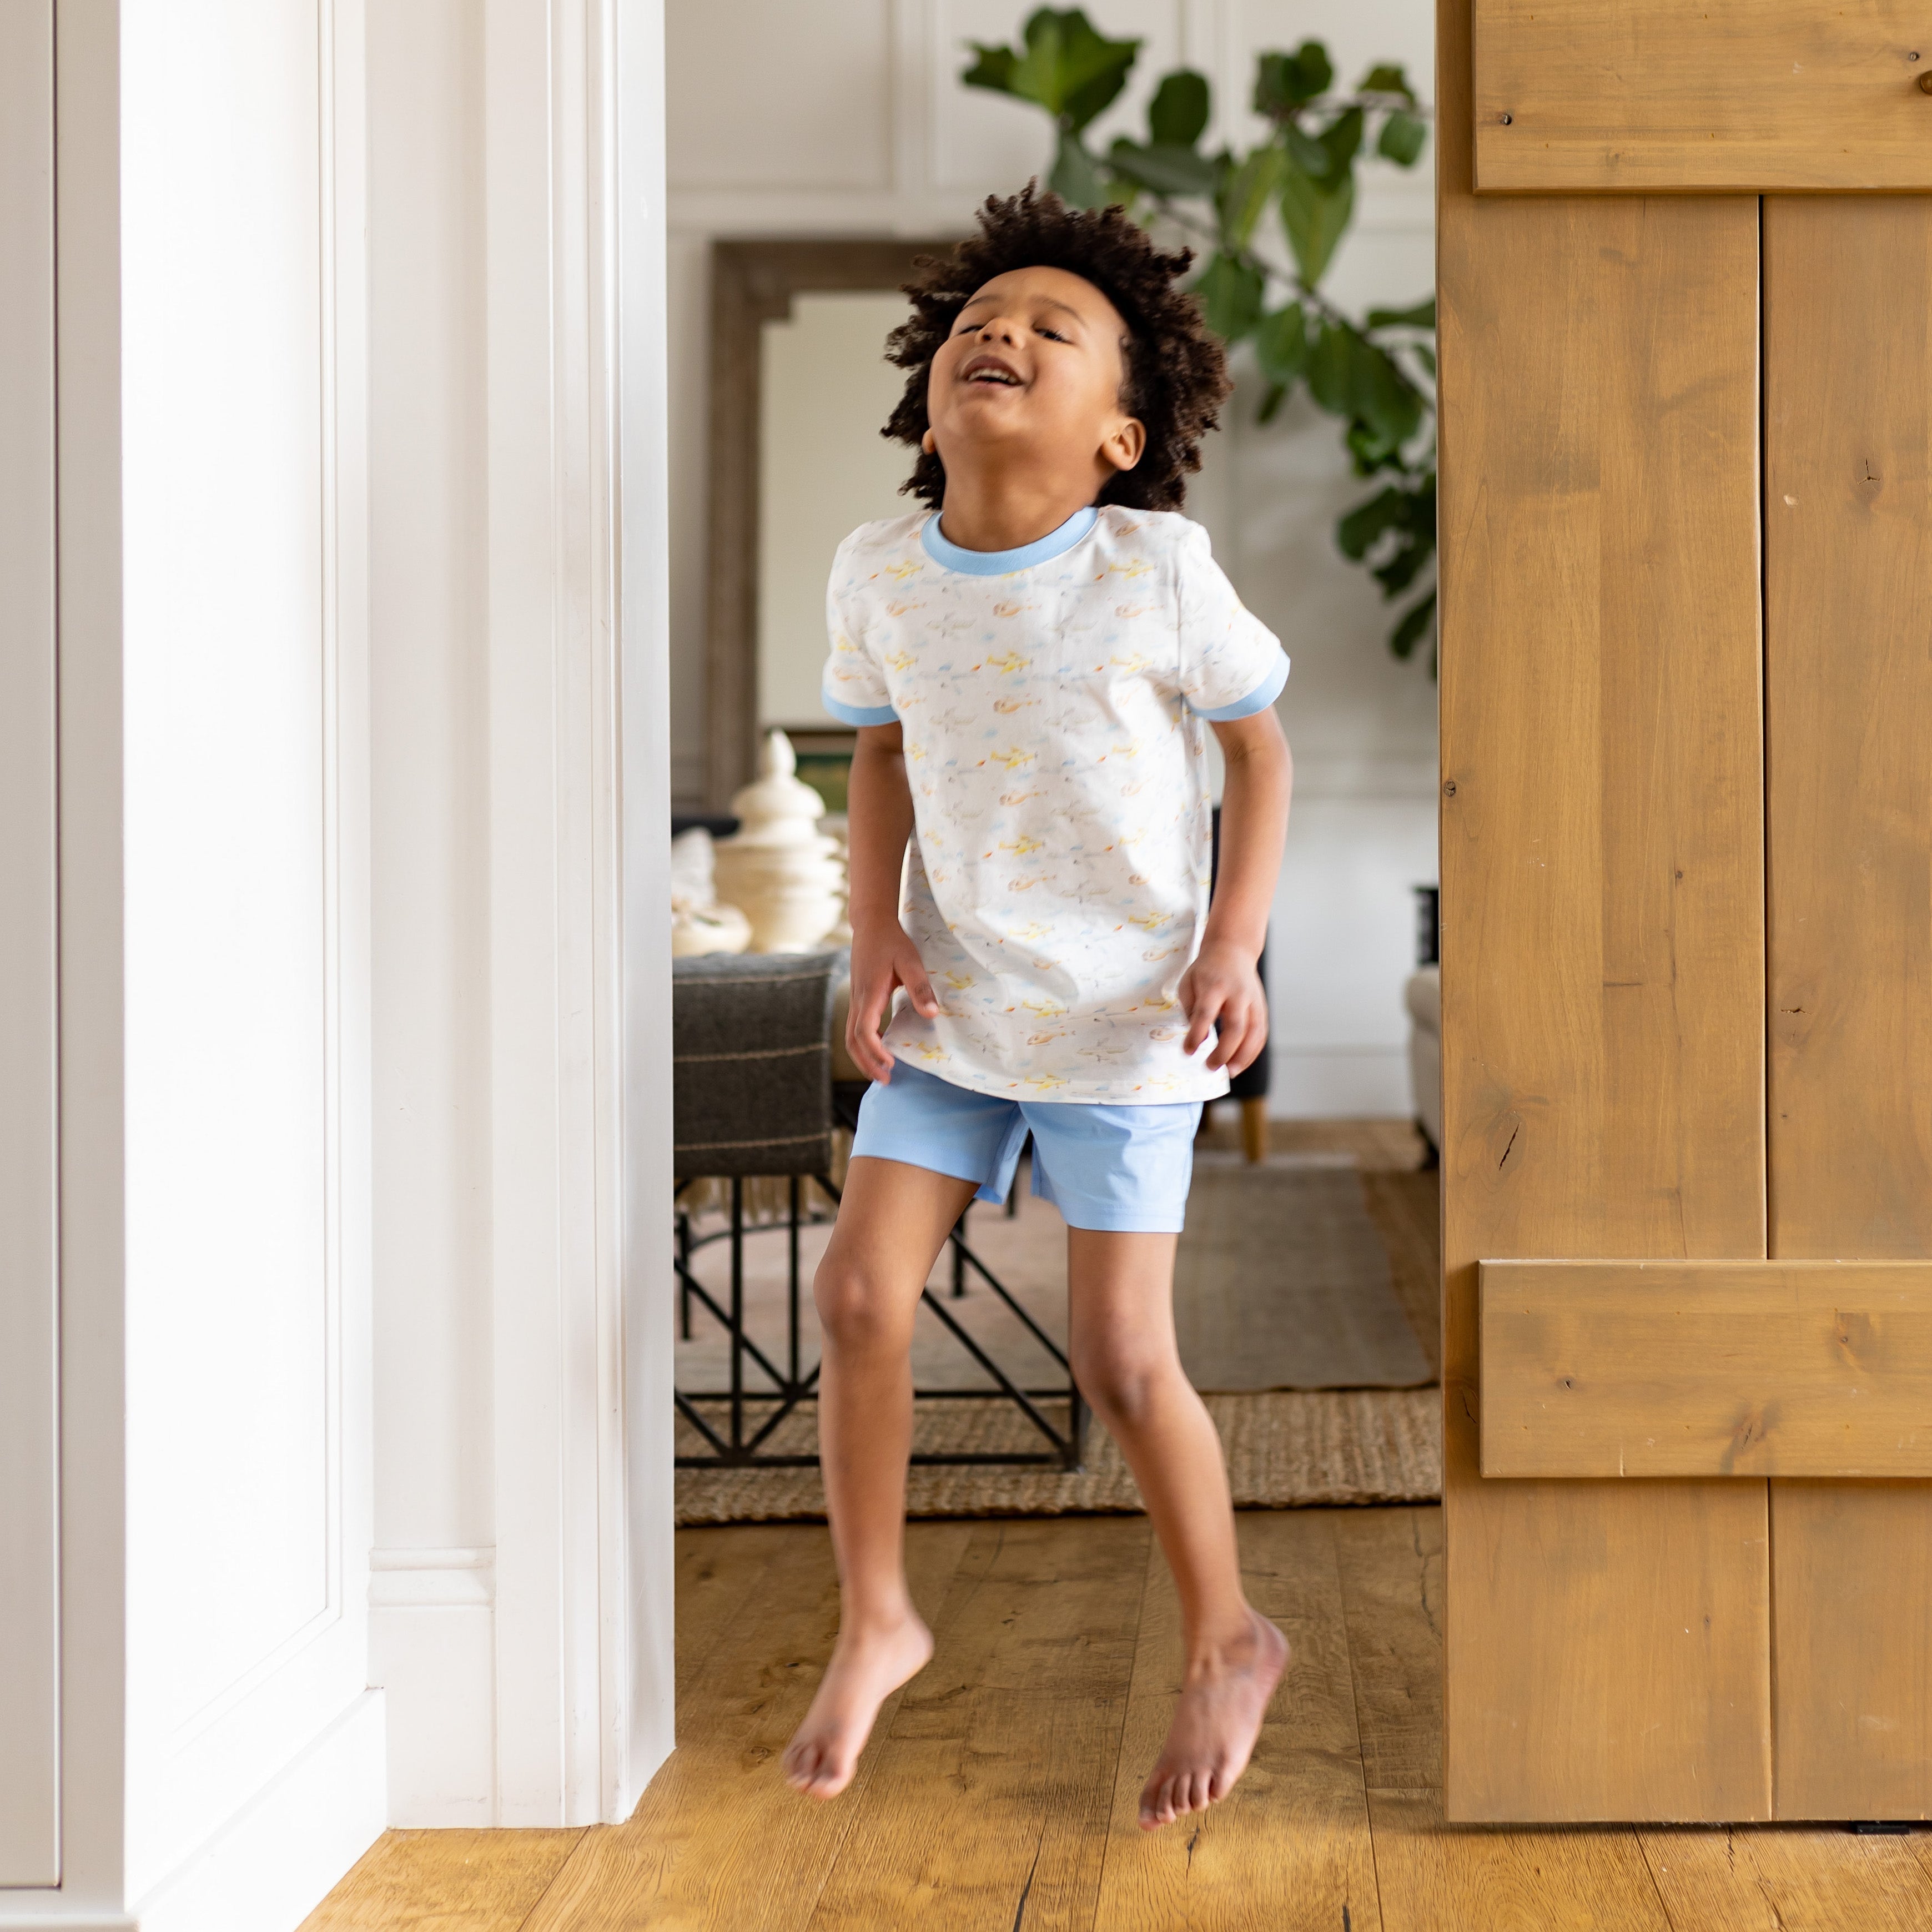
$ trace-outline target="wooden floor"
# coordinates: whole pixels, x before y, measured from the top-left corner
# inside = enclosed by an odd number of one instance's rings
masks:
[[[1180,1656],[1174,1593],[1143,1518],[1071,1518],[914,1524],[908,1536],[914,1588],[938,1637],[934,1664],[886,1708],[853,1790],[827,1807],[794,1797],[778,1778],[778,1755],[808,1702],[836,1628],[836,1585],[822,1528],[768,1526],[686,1530],[678,1535],[680,1745],[626,1826],[579,1832],[389,1833],[308,1920],[304,1932],[625,1932],[649,1926],[742,1932],[880,1932],[907,1924],[966,1932],[1509,1932],[1509,1928],[1672,1928],[1672,1932],[1888,1932],[1932,1927],[1932,1834],[1861,1838],[1838,1829],[1454,1831],[1442,1826],[1438,1803],[1440,1511],[1423,1508],[1244,1513],[1240,1529],[1250,1594],[1288,1632],[1296,1652],[1247,1777],[1228,1804],[1150,1837],[1133,1823],[1138,1787],[1166,1730]]]

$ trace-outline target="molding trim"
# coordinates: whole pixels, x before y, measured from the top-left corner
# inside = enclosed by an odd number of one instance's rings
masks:
[[[668,1118],[623,1108],[626,991],[622,755],[633,715],[665,708],[662,675],[640,684],[628,712],[620,704],[619,637],[632,628],[620,596],[620,458],[631,441],[620,397],[620,273],[640,272],[662,310],[662,19],[653,0],[484,0],[484,28],[488,454],[492,1264],[494,1300],[496,1824],[551,1827],[623,1820],[656,1760],[637,1761],[633,1736],[668,1727],[669,1636],[634,1601],[633,1577],[669,1570],[669,1508],[649,1516],[662,1543],[634,1550],[633,1427],[668,1437],[669,1398],[653,1432],[628,1372],[625,1187],[669,1129]],[[639,490],[638,598],[654,610],[664,569],[662,477]],[[661,356],[633,369],[628,411],[662,426],[665,385]],[[665,816],[664,755],[634,770],[639,810]],[[661,1240],[662,1214],[636,1223],[640,1242]],[[632,144],[620,194],[619,120]],[[668,1320],[635,1340],[661,1352]]]
[[[370,1557],[369,1606],[372,1611],[398,1607],[490,1607],[494,1603],[496,1552],[494,1547],[372,1550]]]

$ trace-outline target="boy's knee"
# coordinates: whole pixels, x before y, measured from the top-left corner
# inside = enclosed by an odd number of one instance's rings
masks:
[[[887,1286],[870,1278],[866,1271],[829,1260],[821,1264],[814,1279],[814,1299],[823,1332],[836,1346],[856,1349],[910,1344],[913,1312]]]
[[[1071,1353],[1074,1378],[1086,1401],[1104,1420],[1132,1424],[1145,1415],[1162,1384],[1179,1372],[1178,1363],[1169,1352],[1126,1346],[1109,1340],[1076,1345]]]

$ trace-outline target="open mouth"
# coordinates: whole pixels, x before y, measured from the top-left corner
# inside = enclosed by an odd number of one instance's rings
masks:
[[[1019,375],[995,356],[982,356],[970,359],[961,374],[961,380],[968,384],[1006,387],[1022,386]]]

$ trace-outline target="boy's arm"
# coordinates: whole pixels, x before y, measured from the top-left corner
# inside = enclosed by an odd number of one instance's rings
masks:
[[[1179,997],[1190,1021],[1184,1050],[1195,1054],[1218,1024],[1220,1034],[1204,1064],[1238,1075],[1256,1058],[1268,1037],[1269,1017],[1257,968],[1282,856],[1292,780],[1292,755],[1272,706],[1245,718],[1212,724],[1226,764],[1217,880],[1199,953],[1180,984]]]
[[[897,723],[859,728],[848,788],[849,920],[854,934],[851,950],[852,983],[846,1045],[854,1063],[872,1079],[889,1084],[894,1058],[879,1038],[896,986],[904,985],[916,1010],[928,1018],[937,1016],[939,1006],[916,947],[899,922],[899,896],[905,852],[914,826],[914,811],[903,755],[902,726]]]

